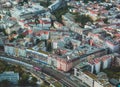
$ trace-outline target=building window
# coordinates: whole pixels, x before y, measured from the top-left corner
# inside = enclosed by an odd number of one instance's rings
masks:
[[[79,73],[75,74],[78,76],[79,76]]]

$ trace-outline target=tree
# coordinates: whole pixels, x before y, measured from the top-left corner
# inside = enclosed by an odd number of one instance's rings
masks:
[[[8,35],[5,29],[2,30],[2,32],[5,33],[3,34],[7,36]]]
[[[108,24],[108,18],[106,18],[103,20],[105,24]]]
[[[10,87],[11,84],[10,81],[6,80],[4,80],[0,82],[0,87]]]
[[[55,82],[52,84],[56,87],[62,87],[62,86],[59,82]]]
[[[11,34],[16,34],[16,31],[12,31]]]
[[[91,19],[92,18],[87,15],[82,15],[76,14],[74,20],[75,18],[75,22],[80,22],[82,25],[83,27],[87,22],[91,22],[92,24],[93,20]]]
[[[22,78],[22,79],[27,80],[28,80],[29,77],[30,76],[25,73],[23,73]]]
[[[52,51],[52,46],[51,42],[48,41],[47,44],[47,51]]]
[[[24,0],[24,2],[28,4],[28,0]]]
[[[40,5],[46,7],[47,7],[51,4],[50,0],[42,0],[44,1],[40,1]]]
[[[21,34],[16,38],[24,38],[26,36],[22,34]]]
[[[13,38],[9,41],[12,42],[16,39],[14,38]]]
[[[5,66],[4,62],[0,61],[0,66],[3,66],[1,67],[0,68],[0,73],[4,72],[6,65]]]
[[[18,1],[18,5],[23,6],[24,4],[24,3],[20,1],[19,3]]]
[[[37,79],[34,77],[32,77],[32,79],[30,83],[32,86],[36,85]]]
[[[9,10],[6,12],[7,15],[11,17],[11,14]]]
[[[38,80],[34,77],[32,77],[32,81],[36,83],[37,81]]]
[[[112,5],[108,5],[107,7],[106,5],[106,10],[109,10],[115,6]]]
[[[19,74],[21,77],[24,72],[21,67],[22,66],[15,66],[14,70],[15,72],[19,72]]]
[[[45,83],[44,83],[39,86],[41,87],[46,87]]]
[[[41,41],[39,39],[36,39],[36,44],[37,44]]]
[[[53,12],[53,16],[54,14],[58,22],[62,23],[62,15],[63,15],[69,11],[68,8],[68,6],[64,6],[66,7],[63,7]]]
[[[29,77],[30,76],[25,73],[22,74],[22,79],[19,80],[19,85],[24,86],[28,86],[29,84],[28,79]]]
[[[47,0],[47,6],[49,6],[49,0]]]
[[[38,18],[40,17],[37,16],[36,15],[34,20],[36,25],[40,23],[40,22]]]

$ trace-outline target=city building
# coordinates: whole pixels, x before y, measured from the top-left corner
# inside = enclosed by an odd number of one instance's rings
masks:
[[[4,72],[1,74],[0,75],[0,81],[5,80],[7,80],[13,83],[13,84],[17,84],[19,80],[19,73],[15,73],[11,71],[12,72]]]
[[[10,12],[12,15],[12,17],[14,17],[18,20],[22,18],[20,17],[28,16],[26,17],[31,16],[32,16],[38,13],[39,13],[43,12],[44,8],[37,3],[30,3],[32,4],[25,7],[26,6],[21,7],[23,6],[17,6],[12,8],[12,10],[10,10]]]
[[[26,54],[27,58],[34,61],[38,63],[41,63],[47,65],[48,63],[48,55],[44,53],[35,51],[30,49],[26,49]]]
[[[91,87],[113,87],[109,82],[107,77],[105,73],[101,72],[97,74],[99,75],[96,75],[88,71],[90,69],[88,68],[87,70],[88,64],[84,63],[86,64],[77,65],[74,69],[74,76],[79,79],[86,84]]]
[[[113,87],[120,84],[114,80],[111,80],[112,86],[110,85],[106,74],[100,71],[103,69],[106,69],[110,67],[119,67],[120,65],[120,19],[120,0],[106,0],[106,2],[101,2],[101,0],[94,1],[84,0],[52,0],[48,3],[50,1],[48,0],[41,4],[40,0],[27,0],[30,2],[26,3],[20,4],[24,0],[0,0],[0,47],[4,46],[4,52],[8,56],[26,59],[26,61],[34,61],[34,63],[45,65],[57,70],[63,71],[63,73],[74,69],[74,76],[80,80],[84,83],[91,87]],[[76,20],[79,15],[89,17],[79,21]],[[40,6],[45,3],[46,7]],[[25,65],[24,63],[20,62],[21,65]],[[56,15],[55,12],[61,12]],[[65,11],[61,10],[65,7]],[[60,22],[59,19],[63,19]],[[12,60],[11,58],[7,60]],[[71,79],[72,74],[70,74]],[[46,4],[50,4],[49,6]]]
[[[54,3],[49,6],[48,5],[48,9],[51,11],[49,12],[52,12],[58,9],[62,6],[62,2],[64,1],[61,0],[56,0]]]

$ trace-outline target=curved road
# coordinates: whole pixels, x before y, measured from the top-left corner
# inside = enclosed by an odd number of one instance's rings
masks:
[[[46,66],[41,65],[32,61],[29,61],[24,58],[19,58],[11,56],[7,56],[3,54],[5,53],[0,53],[0,56],[12,59],[17,60],[22,62],[27,63],[36,67],[38,67],[42,69],[40,70],[44,73],[53,77],[67,87],[82,87],[82,84],[81,86],[76,84],[64,74],[60,72],[58,72],[58,71],[53,69]],[[6,61],[9,62],[11,61]],[[18,63],[17,61],[16,63]],[[12,60],[12,62],[13,62],[13,61]]]

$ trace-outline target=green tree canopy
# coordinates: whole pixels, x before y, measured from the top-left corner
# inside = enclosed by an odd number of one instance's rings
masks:
[[[74,20],[75,18],[75,22],[78,22],[82,24],[83,27],[87,22],[91,22],[92,24],[93,21],[90,16],[86,15],[82,15],[76,14]]]
[[[10,87],[11,84],[10,81],[6,80],[4,80],[0,82],[0,87]]]

